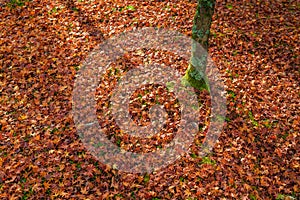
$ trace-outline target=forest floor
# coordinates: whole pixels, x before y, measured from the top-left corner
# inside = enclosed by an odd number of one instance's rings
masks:
[[[74,1],[50,0],[0,0],[0,199],[7,199],[252,199],[300,199],[300,149],[299,144],[300,134],[300,106],[299,29],[300,3],[296,0],[217,1],[211,32],[209,52],[221,75],[227,92],[227,112],[223,129],[212,152],[202,158],[198,153],[209,123],[206,115],[209,111],[209,95],[204,92],[197,93],[206,107],[198,112],[205,120],[188,153],[169,165],[151,173],[128,173],[102,163],[87,150],[77,133],[72,114],[72,95],[76,74],[81,68],[84,60],[95,47],[106,39],[123,32],[145,27],[158,27],[174,30],[191,37],[193,17],[195,13],[196,0],[152,0],[146,1],[122,0],[80,0]],[[149,56],[157,62],[174,67],[183,75],[187,67],[187,63],[165,52],[154,52],[150,49],[145,49],[137,54],[132,52],[120,59],[105,75],[97,90],[99,123],[107,130],[107,137],[118,146],[130,151],[143,151],[145,145],[150,145],[148,152],[162,147],[174,137],[154,137],[150,140],[138,140],[128,137],[117,128],[110,119],[101,118],[102,108],[107,108],[108,96],[119,78],[136,65],[145,63]],[[133,94],[132,101],[137,105],[151,106],[151,95],[159,94],[158,103],[169,107],[175,113],[179,111],[170,102],[175,102],[162,86],[148,85]],[[138,107],[131,107],[134,119],[142,125],[149,124],[147,109],[142,110]]]

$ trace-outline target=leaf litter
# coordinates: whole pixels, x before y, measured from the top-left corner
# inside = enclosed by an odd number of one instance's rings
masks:
[[[189,153],[165,168],[150,174],[133,174],[122,172],[98,162],[85,148],[78,136],[71,116],[72,104],[71,100],[74,80],[83,60],[101,41],[119,33],[143,27],[158,27],[172,29],[190,36],[196,1],[154,1],[108,1],[46,1],[11,1],[0,1],[0,139],[0,199],[199,199],[299,199],[299,120],[300,89],[299,81],[299,1],[217,1],[211,33],[209,53],[222,74],[227,92],[227,112],[224,129],[212,153],[202,158],[197,153],[204,139],[208,121],[210,99],[206,92],[197,92],[202,106],[198,114],[201,119],[200,130],[196,137]],[[136,123],[143,125],[149,123],[149,106],[156,104],[167,106],[169,119],[161,133],[148,139],[140,140],[120,131],[111,119],[103,117],[108,107],[109,88],[113,88],[119,78],[139,64],[146,64],[153,61],[173,67],[184,75],[187,65],[185,61],[167,52],[156,52],[148,48],[142,52],[130,52],[119,60],[105,75],[96,92],[97,104],[97,112],[101,126],[108,127],[107,136],[114,143],[129,151],[146,152],[161,148],[172,139],[176,124],[180,117],[175,98],[168,88],[157,85],[146,85],[132,95],[130,111]]]

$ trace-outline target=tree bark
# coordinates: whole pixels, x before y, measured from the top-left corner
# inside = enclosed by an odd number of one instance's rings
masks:
[[[196,13],[194,19],[192,31],[192,37],[194,41],[192,45],[192,53],[190,63],[185,75],[183,78],[184,84],[189,84],[195,88],[201,90],[205,89],[209,91],[208,79],[205,72],[207,63],[207,55],[209,41],[210,29],[216,0],[198,0]],[[200,44],[204,49],[198,48],[196,43]]]

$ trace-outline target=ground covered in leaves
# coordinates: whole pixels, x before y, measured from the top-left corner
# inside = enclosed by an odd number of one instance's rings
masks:
[[[72,116],[72,91],[76,74],[87,55],[102,41],[118,33],[143,27],[158,27],[172,29],[190,36],[196,2],[185,0],[152,0],[148,1],[90,0],[67,1],[31,0],[0,0],[0,195],[1,199],[200,199],[299,199],[300,172],[299,143],[300,121],[299,108],[300,104],[299,69],[299,1],[291,0],[217,1],[210,42],[210,54],[222,74],[227,92],[227,113],[224,128],[212,153],[203,158],[198,156],[197,151],[205,134],[206,121],[202,123],[203,130],[197,135],[189,153],[169,166],[150,174],[134,174],[122,172],[101,163],[90,154],[80,140],[76,131]],[[101,122],[101,113],[107,105],[106,97],[117,78],[135,65],[149,59],[148,55],[162,63],[173,66],[183,75],[187,65],[178,58],[146,50],[141,54],[129,54],[117,63],[115,67],[104,76],[103,84],[97,89],[99,122]],[[165,129],[176,130],[176,120],[179,115],[175,99],[165,88],[158,85],[147,85],[132,95],[131,113],[136,122],[142,125],[149,123],[149,119],[147,107],[156,103],[162,104],[170,110],[174,123]],[[107,136],[111,141],[127,150],[142,151],[147,142],[133,141],[118,132],[117,127],[108,130]],[[145,147],[144,151],[162,147],[174,136],[166,134],[166,136],[152,139],[156,146]],[[209,102],[205,93],[198,93],[203,105]],[[201,110],[200,116],[205,116],[210,112],[209,108]],[[160,98],[153,98],[157,93]],[[100,125],[108,126],[109,122]]]

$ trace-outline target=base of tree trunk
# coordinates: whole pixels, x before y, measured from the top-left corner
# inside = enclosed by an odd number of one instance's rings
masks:
[[[208,84],[209,83],[208,80],[207,76],[205,74],[204,77],[200,80],[198,80],[191,76],[190,74],[193,69],[190,65],[186,71],[185,75],[182,77],[181,82],[184,86],[191,86],[201,91],[204,90],[208,90],[206,91],[210,92],[210,88]]]

